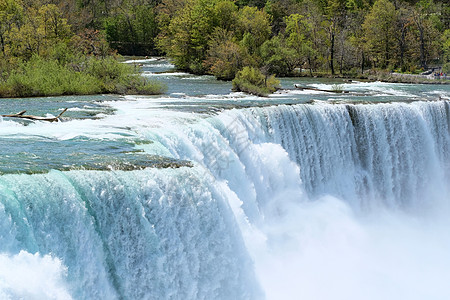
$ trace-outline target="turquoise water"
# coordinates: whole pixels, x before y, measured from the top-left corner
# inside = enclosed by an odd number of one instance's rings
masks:
[[[0,112],[6,114],[24,110],[33,115],[57,115],[63,108],[69,108],[58,123],[51,123],[3,118],[0,123],[0,299],[356,299],[446,299],[450,292],[447,281],[450,276],[450,189],[450,86],[417,85],[288,78],[282,79],[283,89],[267,99],[231,92],[231,84],[208,77],[175,72],[169,61],[153,59],[128,62],[143,65],[143,75],[167,83],[169,92],[161,96],[133,96],[101,95],[0,100]],[[294,84],[324,89],[342,88],[350,93],[338,94],[294,89]]]
[[[231,82],[216,81],[212,76],[200,76],[174,71],[173,66],[166,60],[149,59],[130,63],[142,64],[141,70],[144,76],[164,82],[168,87],[168,93],[162,96],[140,97],[125,97],[117,95],[73,96],[38,98],[0,99],[0,112],[4,115],[26,110],[28,114],[43,116],[56,116],[65,108],[69,109],[61,119],[64,123],[73,123],[80,127],[81,133],[71,129],[69,125],[53,125],[21,119],[6,118],[1,122],[2,131],[0,135],[0,173],[22,173],[47,172],[52,169],[60,170],[81,169],[131,169],[166,165],[157,162],[176,162],[171,158],[158,156],[152,153],[142,153],[141,144],[152,143],[152,141],[136,133],[126,122],[115,124],[114,117],[118,110],[115,104],[125,101],[142,101],[148,104],[149,115],[164,111],[197,114],[201,117],[217,114],[226,109],[255,107],[284,104],[310,103],[312,101],[324,101],[338,103],[407,102],[418,100],[429,100],[448,99],[450,92],[449,86],[372,83],[355,81],[307,78],[281,78],[282,89],[268,98],[262,98],[231,92]],[[294,84],[327,90],[338,88],[350,92],[347,94],[337,94],[295,89]],[[131,114],[129,123],[135,122]],[[180,161],[180,166],[187,163]]]

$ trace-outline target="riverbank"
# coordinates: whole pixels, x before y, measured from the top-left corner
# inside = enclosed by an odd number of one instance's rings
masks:
[[[368,75],[368,80],[395,83],[401,83],[422,84],[450,84],[450,77],[434,77],[433,75],[407,74],[391,72],[376,72],[376,73]]]
[[[432,75],[407,74],[384,71],[377,71],[369,70],[361,74],[356,75],[352,74],[337,74],[333,75],[326,73],[315,73],[311,74],[306,72],[301,74],[297,77],[321,78],[342,79],[364,81],[373,82],[378,81],[390,83],[397,83],[420,84],[435,84],[439,85],[444,84],[450,84],[450,76],[442,77],[435,77],[431,74]]]

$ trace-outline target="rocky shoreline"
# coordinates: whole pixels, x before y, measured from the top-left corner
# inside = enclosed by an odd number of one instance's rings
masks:
[[[391,72],[375,72],[377,73],[367,75],[367,79],[373,81],[378,81],[396,83],[401,83],[424,84],[450,84],[450,76],[441,77],[436,77],[432,74],[428,75],[410,74],[406,74]]]

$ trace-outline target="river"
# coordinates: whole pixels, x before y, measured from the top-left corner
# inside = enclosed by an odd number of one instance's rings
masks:
[[[398,84],[304,78],[284,78],[280,91],[266,98],[231,92],[231,83],[175,71],[169,61],[153,58],[125,63],[143,64],[142,75],[168,84],[167,94],[160,96],[123,96],[111,95],[0,99],[0,111],[5,114],[23,111],[37,116],[54,115],[67,108],[61,122],[53,123],[6,118],[0,119],[0,299],[375,299],[447,299],[450,292],[450,142],[450,86]],[[295,89],[294,84],[327,90],[337,89],[349,92],[344,94]]]

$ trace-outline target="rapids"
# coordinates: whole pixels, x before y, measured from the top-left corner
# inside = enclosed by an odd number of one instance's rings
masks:
[[[56,111],[61,102],[70,107],[67,119],[60,123],[20,122],[4,118],[0,123],[0,297],[4,299],[446,299],[450,293],[447,282],[450,277],[450,184],[450,90],[446,87],[439,88],[377,83],[342,84],[359,95],[344,96],[287,89],[267,99],[229,93],[229,84],[187,74],[154,72],[171,66],[164,61],[148,59],[143,75],[175,83],[163,97],[108,96],[39,98],[33,107],[33,99],[18,99],[12,108],[19,111],[23,102],[38,112],[44,108]],[[306,82],[316,87],[331,86],[327,83]],[[287,88],[295,79],[285,79],[283,83]],[[2,100],[0,107],[5,110],[7,100]]]

